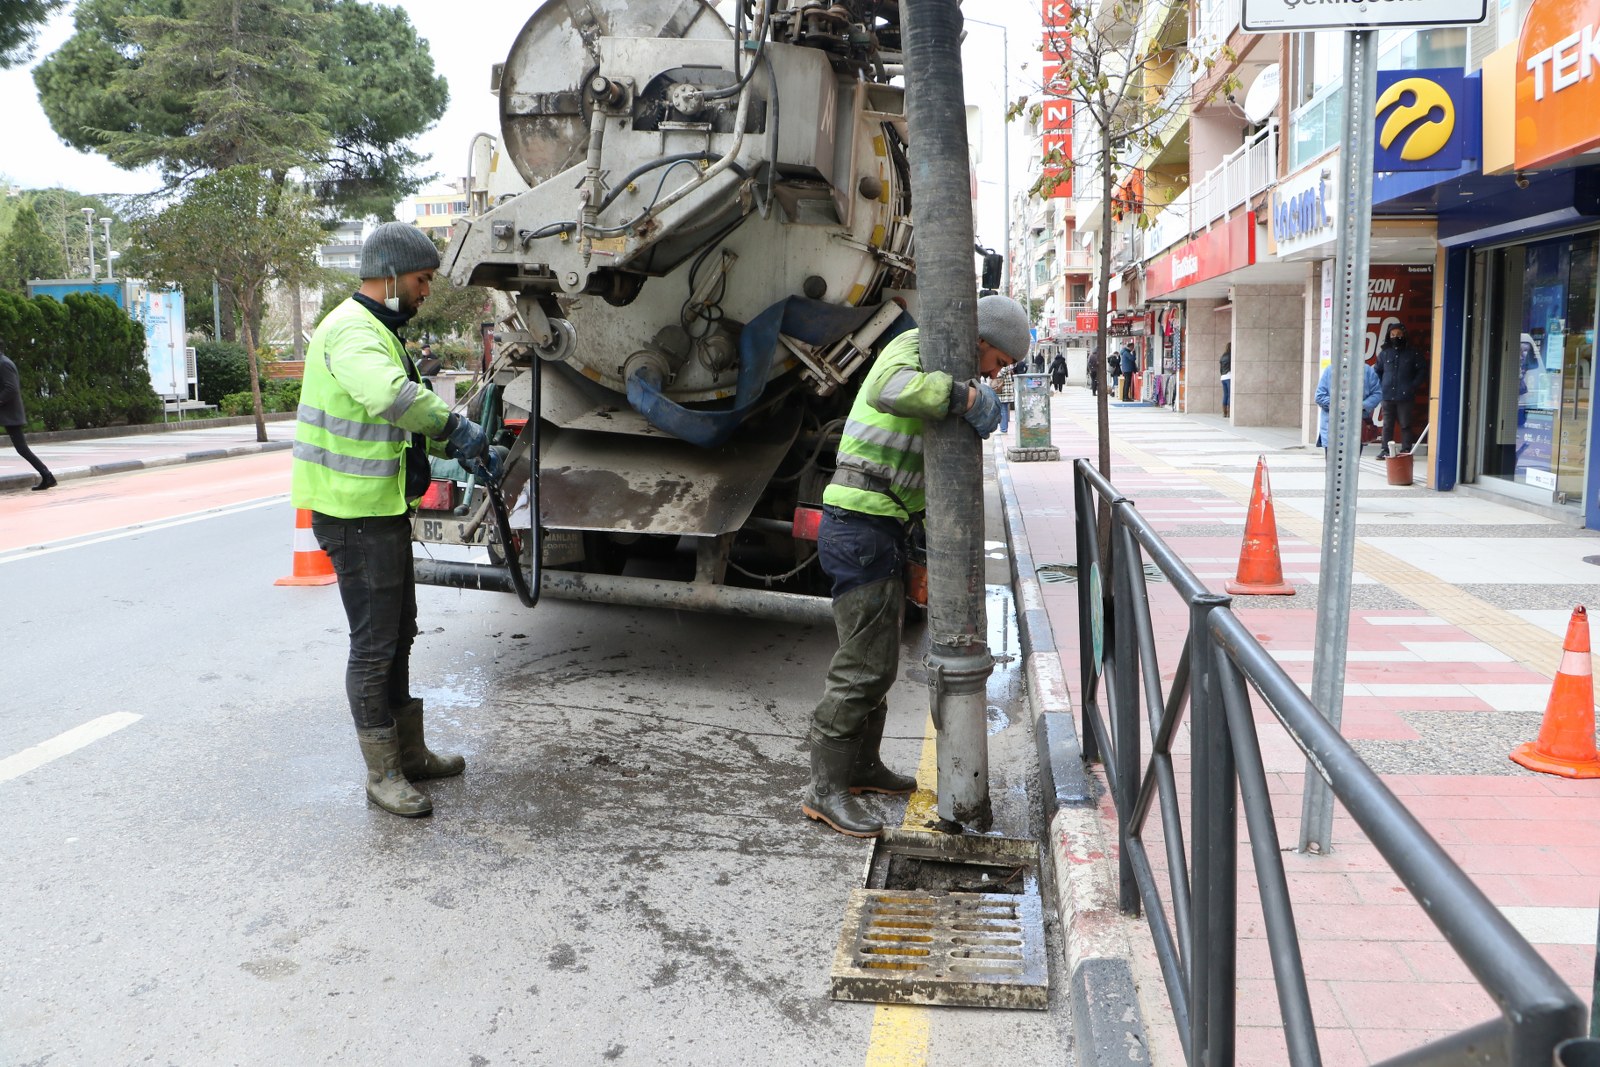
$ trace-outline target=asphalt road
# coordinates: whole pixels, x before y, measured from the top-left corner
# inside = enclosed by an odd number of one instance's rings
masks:
[[[779,624],[558,602],[525,612],[512,596],[422,588],[413,689],[427,701],[432,739],[469,760],[465,777],[426,785],[437,810],[428,820],[401,820],[368,806],[342,688],[346,628],[335,588],[275,588],[291,563],[283,454],[88,480],[36,500],[6,499],[0,575],[9,624],[0,685],[0,807],[5,813],[0,919],[0,1064],[359,1063],[389,1054],[424,1064],[1066,1064],[1071,1024],[1059,990],[1049,1012],[878,1008],[829,1000],[828,973],[848,889],[860,884],[871,846],[808,824],[797,810],[806,771],[802,735],[834,639],[832,633]],[[1013,674],[1002,669],[991,684],[993,794],[1003,831],[1021,835],[1036,827],[1031,733]],[[913,650],[892,706],[885,755],[895,767],[915,767],[922,750],[926,700]],[[1007,589],[990,587],[996,651],[1016,653]],[[105,734],[67,751],[83,727]]]

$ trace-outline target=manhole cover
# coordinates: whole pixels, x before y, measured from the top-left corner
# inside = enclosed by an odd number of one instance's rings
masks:
[[[1076,582],[1078,578],[1078,569],[1076,565],[1056,563],[1042,564],[1036,568],[1036,573],[1041,583],[1051,584]],[[1147,582],[1167,582],[1166,577],[1155,563],[1144,563],[1143,570]]]
[[[835,1000],[905,1004],[1002,1007],[1042,1010],[1048,1006],[1048,976],[1043,948],[1043,927],[1039,896],[856,889],[851,891],[842,936],[836,953],[832,977],[832,995]]]
[[[1037,875],[1038,847],[1033,841],[980,835],[934,834],[887,830],[879,840],[867,873],[866,888],[851,891],[832,974],[832,997],[837,1000],[909,1004],[1045,1009],[1048,996],[1048,969]]]

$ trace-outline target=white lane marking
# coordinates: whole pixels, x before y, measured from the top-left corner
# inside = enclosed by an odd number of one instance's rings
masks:
[[[1592,908],[1568,907],[1500,906],[1499,909],[1514,928],[1533,944],[1593,945],[1596,939],[1597,919],[1600,919],[1600,910]]]
[[[67,539],[0,553],[0,565],[37,558],[44,555],[94,545],[141,534],[170,528],[265,507],[280,505],[288,499],[288,493],[272,496],[180,516],[172,519],[133,524],[104,533],[77,539]]]
[[[0,761],[0,783],[17,778],[45,764],[84,747],[140,720],[142,716],[133,713],[119,712],[99,717],[4,759]]]

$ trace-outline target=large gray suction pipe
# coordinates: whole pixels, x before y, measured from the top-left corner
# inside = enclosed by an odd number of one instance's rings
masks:
[[[982,538],[984,523],[981,444],[963,419],[931,420],[925,428],[931,650],[928,659],[931,706],[937,731],[939,815],[945,820],[986,831],[992,816],[988,787],[986,682],[994,666],[987,644]],[[976,375],[976,290],[972,267],[973,221],[969,189],[967,134],[960,46],[963,18],[955,0],[902,0],[912,196],[920,312],[920,347],[924,369],[949,372],[959,385]]]

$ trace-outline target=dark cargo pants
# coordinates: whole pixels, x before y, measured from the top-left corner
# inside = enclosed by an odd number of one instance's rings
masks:
[[[853,512],[826,506],[819,531],[818,549],[821,566],[832,581],[833,611],[840,645],[828,669],[824,693],[814,713],[814,728],[826,737],[849,741],[860,736],[870,714],[879,707],[897,678],[904,603],[903,571],[905,536],[903,524],[890,519]]]
[[[346,688],[351,714],[358,728],[386,727],[393,723],[391,710],[409,701],[409,656],[417,631],[417,613],[410,523],[406,515],[344,519],[313,512],[313,533],[332,564],[350,628],[350,649],[346,675]]]

